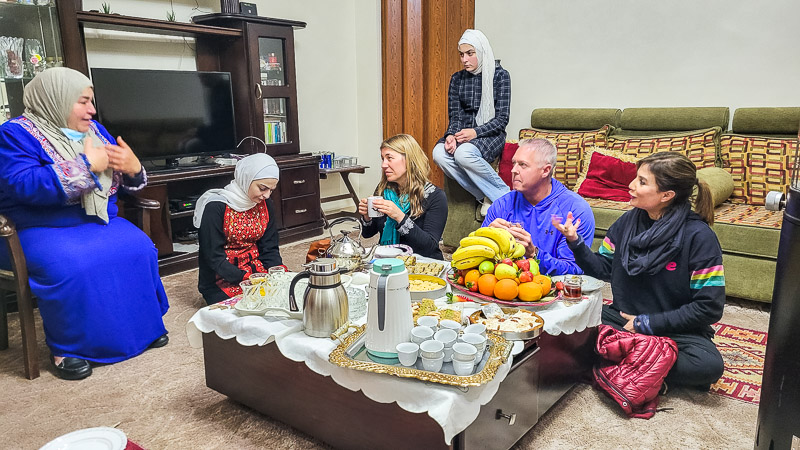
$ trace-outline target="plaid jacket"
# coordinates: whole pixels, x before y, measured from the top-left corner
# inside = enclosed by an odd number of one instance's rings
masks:
[[[482,80],[481,75],[474,75],[465,70],[458,71],[451,76],[448,95],[448,105],[449,125],[446,132],[438,143],[442,143],[448,135],[453,135],[462,129],[469,128],[474,128],[478,136],[470,142],[480,150],[483,158],[489,162],[493,162],[501,153],[505,144],[506,134],[505,129],[508,123],[511,97],[511,85],[509,73],[498,64],[495,69],[494,84],[495,118],[480,126],[476,126],[475,118],[480,105]]]

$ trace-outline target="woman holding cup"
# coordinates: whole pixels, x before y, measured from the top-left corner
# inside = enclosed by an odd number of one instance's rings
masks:
[[[439,244],[446,223],[448,208],[445,193],[429,181],[430,167],[428,159],[414,138],[406,134],[399,134],[384,141],[380,146],[382,176],[373,196],[361,199],[358,210],[361,217],[363,229],[362,236],[368,238],[380,233],[380,245],[404,244],[409,246],[419,255],[436,259],[443,259]]]

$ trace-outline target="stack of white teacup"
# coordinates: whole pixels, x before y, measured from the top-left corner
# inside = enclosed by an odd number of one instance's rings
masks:
[[[396,348],[400,362],[404,366],[415,366],[421,356],[423,369],[432,372],[440,372],[444,362],[451,362],[456,375],[463,376],[471,375],[475,371],[475,366],[482,360],[487,343],[486,328],[483,324],[471,324],[462,329],[461,323],[451,320],[439,320],[432,316],[421,316],[417,321],[417,326],[411,330],[411,341],[398,344]]]

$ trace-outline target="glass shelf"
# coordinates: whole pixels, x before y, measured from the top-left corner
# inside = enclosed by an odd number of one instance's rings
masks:
[[[56,4],[56,0],[39,0],[22,3],[11,2],[0,0],[0,124],[23,113],[22,93],[24,86],[37,73],[49,67],[63,66],[63,56]]]
[[[269,145],[272,144],[281,144],[289,142],[289,131],[287,126],[288,122],[287,102],[287,98],[263,98],[265,137],[265,143]]]

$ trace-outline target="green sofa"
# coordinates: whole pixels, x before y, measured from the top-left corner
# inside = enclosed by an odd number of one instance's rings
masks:
[[[800,108],[741,108],[736,110],[729,130],[730,113],[728,107],[699,107],[695,108],[561,109],[535,109],[530,116],[533,130],[521,130],[520,138],[551,133],[547,137],[556,141],[577,132],[595,132],[606,133],[594,146],[612,149],[623,147],[641,156],[654,148],[661,150],[664,146],[685,144],[695,150],[689,155],[696,163],[721,167],[732,173],[736,187],[732,198],[716,208],[714,229],[720,241],[725,268],[727,294],[732,297],[767,302],[771,302],[782,213],[768,211],[762,206],[765,190],[775,188],[775,184],[763,183],[762,166],[768,167],[767,179],[775,182],[775,174],[781,175],[793,157],[800,120]],[[445,186],[450,212],[443,237],[444,245],[456,247],[460,239],[482,224],[474,199],[451,179],[445,179]],[[596,225],[594,248],[598,247],[610,225],[630,207],[625,203],[587,198],[595,215]],[[559,171],[555,177],[573,189],[576,176],[583,168],[583,158],[569,154],[565,159],[559,156]],[[765,156],[746,152],[757,148],[768,148],[773,161],[764,161]],[[577,152],[574,144],[564,153]],[[742,175],[755,171],[758,175]]]

